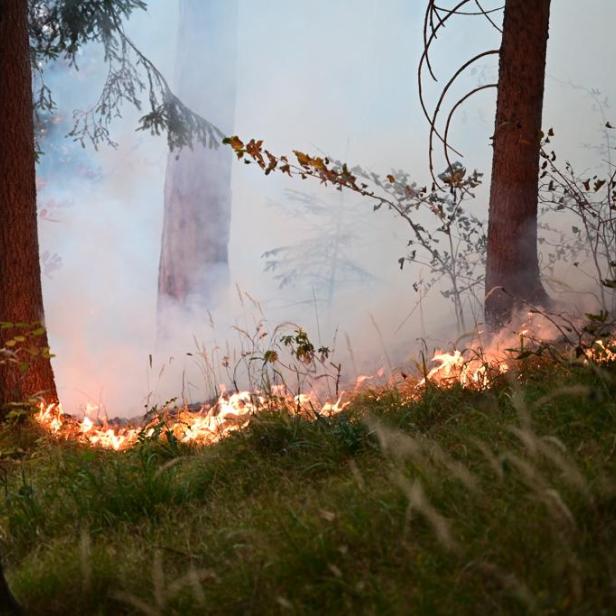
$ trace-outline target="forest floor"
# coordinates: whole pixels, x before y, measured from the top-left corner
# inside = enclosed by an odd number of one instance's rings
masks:
[[[0,432],[0,523],[2,552],[10,585],[28,614],[474,614],[604,614],[616,612],[616,368],[545,365],[531,365],[516,379],[504,378],[487,392],[429,387],[421,400],[406,402],[395,390],[361,394],[342,415],[311,421],[283,414],[262,414],[245,430],[203,449],[151,439],[124,453],[104,451],[50,439],[28,423]]]

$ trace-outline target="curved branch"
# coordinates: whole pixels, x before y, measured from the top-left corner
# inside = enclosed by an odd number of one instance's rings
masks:
[[[504,9],[504,6],[498,9],[494,9],[490,11],[486,11],[483,7],[479,0],[475,0],[475,3],[478,7],[481,13],[486,19],[501,35],[503,31],[502,28],[497,25],[489,14]]]
[[[445,144],[447,142],[451,121],[456,110],[467,100],[475,94],[483,90],[491,88],[497,88],[499,84],[495,83],[480,86],[472,90],[456,102],[456,103],[451,109],[448,115],[445,128],[444,135]],[[451,164],[447,148],[444,149],[445,158],[448,166],[451,167]]]
[[[427,5],[426,10],[424,15],[423,36],[424,50],[428,49],[428,26],[433,3],[434,0],[430,0]],[[426,62],[430,75],[435,82],[437,79],[432,69],[432,68],[429,56],[426,58]],[[421,71],[421,60],[418,69],[418,71]],[[434,27],[432,31],[434,32]]]
[[[478,54],[463,64],[454,74],[444,87],[442,91],[432,116],[429,120],[431,127],[429,137],[429,163],[431,175],[436,185],[439,185],[434,175],[433,156],[433,142],[434,136],[437,132],[435,127],[437,118],[446,95],[450,88],[461,74],[471,65],[480,59],[489,55],[495,55],[501,52],[497,49],[493,49]],[[445,148],[454,149],[448,146],[443,137],[442,139]]]
[[[429,14],[434,4],[433,0],[430,0],[426,13],[424,23],[424,50],[420,59],[417,72],[418,80],[418,90],[420,105],[426,119],[430,122],[430,115],[427,108],[423,92],[423,66],[425,62],[433,79],[437,80],[432,70],[429,59],[429,50],[431,45],[435,39],[439,28],[444,26],[446,21],[462,6],[471,0],[461,0],[448,15],[441,19],[438,25],[433,29],[429,39],[427,33],[429,18]],[[436,136],[444,143],[443,137],[433,126]],[[457,155],[462,156],[462,154],[449,145],[448,147]]]
[[[429,58],[429,50],[431,45],[436,38],[439,29],[445,26],[445,22],[452,16],[455,15],[458,9],[469,2],[471,0],[462,0],[443,18],[440,17],[436,11],[439,22],[437,26],[434,26],[433,19],[434,9],[435,7],[434,0],[429,0],[424,20],[424,51],[421,58],[418,70],[421,71],[424,59],[425,59],[430,71],[431,75],[435,81],[437,80],[431,68],[431,64]],[[429,38],[427,35],[429,22],[431,26],[431,33]]]
[[[447,14],[452,12],[460,16],[477,16],[495,13],[504,10],[504,5],[502,6],[491,9],[484,9],[480,6],[480,11],[463,11],[445,8],[440,6],[434,5],[434,10],[443,12]],[[477,2],[474,3],[478,4]]]

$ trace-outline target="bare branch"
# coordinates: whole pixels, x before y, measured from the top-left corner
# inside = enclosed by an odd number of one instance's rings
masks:
[[[477,5],[481,12],[487,20],[501,35],[503,31],[501,27],[498,26],[491,16],[490,13],[503,10],[504,6],[497,8],[499,9],[494,9],[490,11],[486,11],[478,0],[475,0],[476,5]]]
[[[432,116],[429,120],[430,124],[429,145],[429,166],[431,175],[436,185],[439,185],[434,173],[433,146],[434,135],[437,133],[436,128],[436,121],[442,105],[448,91],[458,78],[467,68],[480,59],[487,56],[499,54],[499,50],[495,49],[479,53],[461,66],[458,69],[446,84],[442,91]],[[445,148],[449,147],[444,139],[445,138],[441,138]]]
[[[455,112],[464,102],[475,94],[486,89],[497,88],[499,84],[493,83],[480,86],[474,89],[469,92],[456,102],[456,104],[451,109],[447,118],[444,136],[445,143],[448,143],[448,137],[451,121]],[[448,148],[444,148],[444,154],[448,167],[452,166],[447,149]]]

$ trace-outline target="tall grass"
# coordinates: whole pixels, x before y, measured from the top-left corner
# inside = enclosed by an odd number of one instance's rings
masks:
[[[534,613],[611,613],[616,607],[613,578],[616,571],[616,414],[614,369],[543,364],[483,392],[431,386],[420,400],[407,401],[395,389],[363,393],[342,415],[313,421],[273,411],[256,418],[247,429],[210,448],[198,449],[151,438],[125,453],[99,451],[47,440],[31,426],[0,434],[0,451],[22,451],[2,458],[0,513],[2,545],[11,585],[30,614],[417,613],[421,614]]]

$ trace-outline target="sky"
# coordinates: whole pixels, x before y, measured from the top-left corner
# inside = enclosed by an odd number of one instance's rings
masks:
[[[156,292],[167,149],[165,140],[134,131],[139,114],[127,108],[111,128],[118,148],[82,149],[56,135],[54,143],[71,163],[51,150],[38,169],[41,249],[48,267],[43,281],[48,325],[60,395],[68,411],[76,411],[88,402],[104,404],[110,415],[135,415],[148,403],[177,395],[187,380],[190,399],[203,399],[206,388],[195,360],[195,339],[211,349],[241,344],[230,322],[250,330],[262,315],[251,301],[239,302],[234,286],[212,326],[205,314],[183,319],[172,349],[158,350],[155,336]],[[323,152],[382,174],[402,168],[421,184],[427,182],[427,123],[419,107],[416,71],[422,48],[423,0],[239,0],[238,51],[235,133],[245,138],[261,138],[273,152]],[[230,251],[231,276],[236,286],[257,300],[270,328],[285,320],[302,324],[320,343],[341,346],[342,334],[348,334],[362,369],[371,370],[385,363],[385,353],[398,363],[417,353],[419,336],[445,341],[455,335],[449,304],[436,293],[427,298],[421,320],[417,312],[407,318],[418,298],[411,285],[419,273],[411,267],[400,271],[397,259],[405,254],[409,235],[402,221],[389,211],[372,212],[370,203],[316,185],[260,172],[238,163],[233,170],[233,204]],[[602,121],[589,90],[600,90],[599,99],[616,105],[616,74],[610,59],[616,50],[610,24],[616,23],[616,3],[611,0],[553,0],[545,95],[544,126],[556,129],[558,152],[584,170],[602,164],[596,152],[587,146],[600,140]],[[264,268],[263,252],[276,247],[310,240],[320,225],[332,226],[332,218],[304,221],[289,204],[288,190],[302,190],[343,212],[343,226],[353,232],[344,248],[351,259],[371,274],[371,281],[340,286],[333,305],[315,304],[313,291],[301,284],[283,290]],[[461,62],[480,51],[498,47],[500,35],[482,18],[462,16],[450,21],[434,45],[432,60],[440,82],[427,85],[427,98],[433,105],[443,85]],[[178,23],[178,0],[152,0],[146,13],[136,14],[126,27],[133,40],[173,83]],[[463,151],[465,165],[489,174],[495,94],[487,90],[458,112],[451,139]],[[62,116],[94,103],[104,70],[99,53],[87,49],[80,71],[51,70],[49,80]],[[497,75],[495,60],[486,60],[453,91],[450,102],[470,88]],[[487,217],[486,189],[480,189],[470,208],[479,217]],[[605,111],[615,124],[616,114],[608,106]]]

